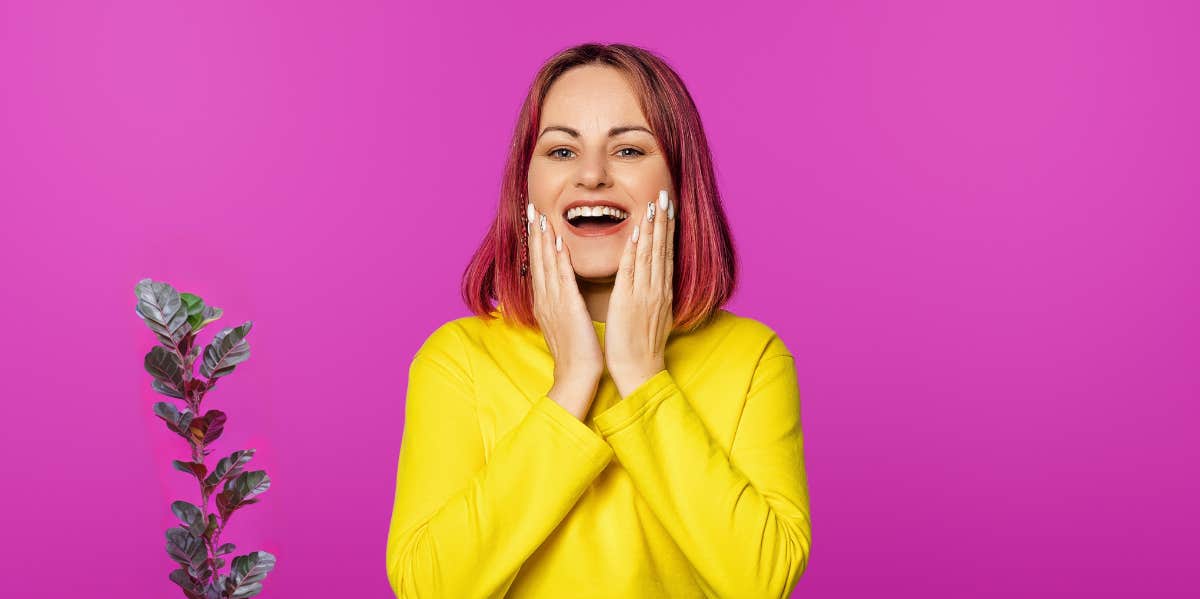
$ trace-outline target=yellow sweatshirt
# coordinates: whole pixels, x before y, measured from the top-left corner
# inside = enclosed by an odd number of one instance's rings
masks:
[[[668,337],[664,368],[623,399],[606,371],[587,417],[582,422],[546,395],[553,383],[553,358],[539,330],[472,316],[445,322],[424,341],[411,362],[393,508],[386,545],[386,572],[397,598],[464,599],[488,597],[579,598],[787,597],[805,569],[811,545],[809,505],[803,455],[799,393],[793,356],[770,327],[723,309],[715,319],[697,331]],[[605,323],[592,321],[602,345]]]

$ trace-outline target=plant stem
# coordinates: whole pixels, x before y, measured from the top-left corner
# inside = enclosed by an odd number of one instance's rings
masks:
[[[205,542],[207,555],[206,562],[215,577],[216,573],[213,562],[213,557],[214,551],[210,541]],[[201,481],[202,502],[201,507],[203,513],[207,524],[208,512],[207,506],[208,504],[209,494],[204,490],[203,481]],[[206,586],[211,579],[204,581]]]
[[[205,540],[206,556],[206,564],[212,575],[207,579],[202,581],[202,589],[207,587],[217,576],[217,570],[215,566],[215,550],[212,540]],[[206,524],[206,530],[209,514],[208,509],[209,493],[205,488],[204,481],[202,477],[199,482],[202,499],[200,507],[202,516]],[[198,442],[191,442],[193,453],[192,462],[204,464],[204,444],[202,440]],[[200,416],[200,397],[193,398],[191,393],[185,392],[185,400],[196,417]],[[185,363],[185,388],[190,386],[192,365]]]

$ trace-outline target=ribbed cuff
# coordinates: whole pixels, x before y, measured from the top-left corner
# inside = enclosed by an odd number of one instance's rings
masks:
[[[645,381],[628,395],[602,413],[594,417],[593,421],[602,435],[608,436],[626,427],[671,394],[677,387],[673,378],[667,369],[663,369]]]

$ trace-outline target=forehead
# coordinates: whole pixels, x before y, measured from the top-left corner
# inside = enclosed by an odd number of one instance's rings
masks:
[[[543,102],[541,119],[543,126],[552,124],[569,126],[577,129],[598,131],[607,129],[614,124],[646,124],[636,96],[623,73],[611,67],[596,65],[586,65],[574,68],[559,76],[551,86]]]

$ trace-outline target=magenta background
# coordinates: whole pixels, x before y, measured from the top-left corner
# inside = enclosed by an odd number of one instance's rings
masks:
[[[195,484],[169,466],[187,450],[150,412],[156,397],[140,364],[155,338],[134,313],[134,284],[146,276],[201,295],[227,313],[201,337],[251,319],[253,356],[205,400],[231,417],[211,460],[248,446],[275,482],[261,503],[236,514],[225,537],[243,552],[264,548],[280,557],[261,597],[389,597],[384,558],[409,359],[429,331],[466,311],[458,298],[458,277],[489,222],[518,105],[538,65],[557,50],[582,41],[631,42],[661,52],[685,78],[702,112],[742,261],[740,292],[728,308],[772,325],[798,358],[815,548],[794,597],[1169,597],[1196,591],[1197,485],[1197,181],[1197,8],[1189,2],[824,2],[772,7],[663,3],[430,6],[379,2],[39,2],[0,2],[0,254],[5,340],[0,346],[0,466],[4,481],[0,578],[9,597],[177,597],[164,547],[172,499],[196,500]]]

